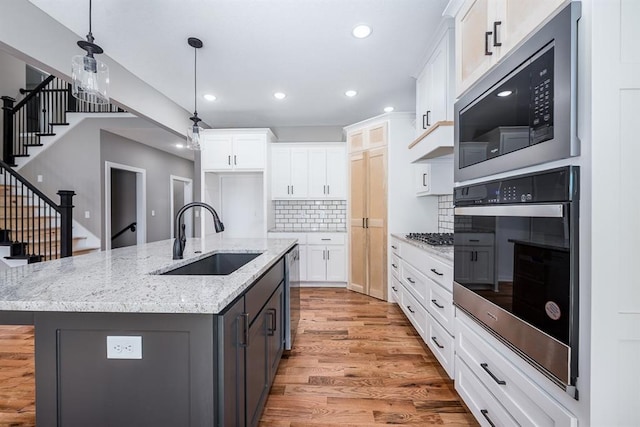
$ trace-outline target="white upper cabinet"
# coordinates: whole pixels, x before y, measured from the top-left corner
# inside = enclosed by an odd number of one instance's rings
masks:
[[[271,139],[269,130],[259,130],[255,132],[248,132],[239,128],[238,130],[205,130],[203,136],[201,158],[202,170],[207,171],[255,171],[264,170],[266,165],[266,150],[267,144]]]
[[[277,147],[273,146],[271,150],[271,163],[272,199],[287,199],[306,198],[308,195],[308,154],[306,149],[288,146],[284,147]]]
[[[342,145],[341,147],[321,148],[309,148],[308,154],[309,164],[309,187],[308,196],[312,198],[321,198],[342,199],[346,199],[346,150]]]
[[[303,198],[341,200],[346,198],[346,151],[343,144],[336,144],[329,146],[312,145],[308,144],[273,144],[271,150],[271,165],[272,199],[305,199]]]
[[[432,127],[435,123],[453,120],[453,80],[452,76],[454,67],[453,60],[454,34],[452,28],[447,28],[437,40],[436,47],[432,52],[423,70],[418,77],[417,81],[416,104],[416,129],[417,135],[421,134]]]
[[[557,9],[563,4],[565,0],[467,0],[456,16],[456,33],[455,37],[456,49],[456,94],[459,95],[472,85],[481,76],[531,33]]]

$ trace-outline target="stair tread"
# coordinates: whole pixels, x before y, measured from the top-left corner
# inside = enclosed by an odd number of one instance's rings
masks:
[[[42,146],[44,145],[40,143],[36,143],[34,144],[24,144],[25,147],[35,147]]]
[[[14,157],[30,157],[30,155],[28,154],[14,154]]]
[[[57,134],[49,132],[48,133],[38,132],[34,135],[41,136],[54,136]]]
[[[48,125],[53,126],[68,126],[69,124],[70,123],[65,123],[62,122],[58,123],[51,123]]]

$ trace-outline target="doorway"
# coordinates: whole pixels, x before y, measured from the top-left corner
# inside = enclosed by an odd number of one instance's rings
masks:
[[[146,243],[146,170],[111,162],[105,162],[105,210],[104,214],[105,224],[104,244],[105,250]]]
[[[174,237],[175,229],[175,217],[180,208],[193,201],[193,183],[192,179],[171,175],[170,178],[170,198],[171,202],[170,221],[170,237]],[[194,210],[189,210],[184,214],[183,221],[185,225],[185,238],[193,237],[193,220]]]

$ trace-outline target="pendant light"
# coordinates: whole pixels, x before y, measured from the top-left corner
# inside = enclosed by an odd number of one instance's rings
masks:
[[[108,92],[109,78],[109,69],[107,65],[101,61],[97,60],[94,55],[103,53],[103,49],[94,42],[91,26],[91,17],[92,5],[91,0],[89,0],[89,30],[86,41],[82,40],[77,42],[78,46],[87,52],[86,56],[77,55],[72,58],[72,95],[79,100],[95,104],[109,104]]]
[[[193,116],[189,119],[194,123],[187,129],[187,148],[193,150],[200,150],[201,148],[200,142],[203,129],[199,125],[200,119],[197,112],[197,49],[202,48],[203,44],[201,40],[197,38],[191,37],[188,40],[188,45],[194,48],[194,111]]]

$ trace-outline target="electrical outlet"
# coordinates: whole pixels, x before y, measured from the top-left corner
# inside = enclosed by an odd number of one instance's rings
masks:
[[[142,336],[107,336],[107,359],[142,359]]]
[[[37,182],[43,182],[43,176],[41,175],[37,175]]]
[[[155,216],[155,210],[151,210],[151,216]]]
[[[84,217],[87,219],[91,218],[90,217],[90,211],[85,211],[84,213]]]

